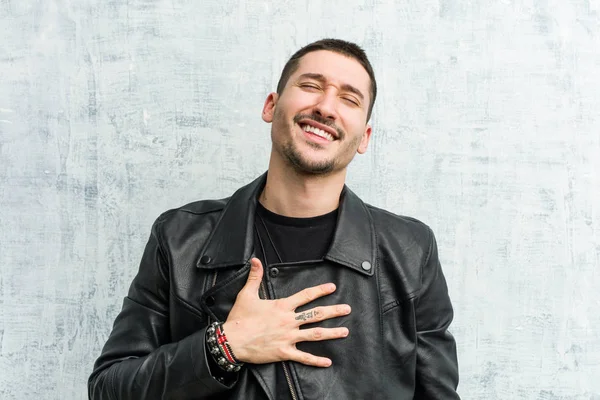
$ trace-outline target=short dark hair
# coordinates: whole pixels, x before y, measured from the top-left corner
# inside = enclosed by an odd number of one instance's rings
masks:
[[[373,69],[364,50],[354,43],[338,39],[323,39],[304,46],[291,56],[283,68],[277,87],[277,93],[281,95],[291,75],[298,69],[301,58],[308,53],[321,50],[325,50],[335,52],[354,59],[360,63],[364,67],[368,74],[371,82],[370,93],[370,102],[367,115],[367,122],[371,115],[377,93],[377,87]]]

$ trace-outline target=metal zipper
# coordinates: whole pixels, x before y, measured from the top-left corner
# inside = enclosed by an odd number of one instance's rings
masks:
[[[218,271],[215,271],[214,277],[213,280],[211,287],[211,288],[215,286],[216,284],[217,279]],[[210,315],[208,315],[207,320],[207,325],[210,325],[211,323],[211,319]]]
[[[268,299],[267,293],[264,285],[264,281],[261,281],[260,288],[262,296],[262,299]]]
[[[282,362],[282,364],[284,371],[285,376],[290,390],[290,394],[291,394],[293,400],[297,400],[297,397],[294,389],[293,388],[290,376],[285,362]]]

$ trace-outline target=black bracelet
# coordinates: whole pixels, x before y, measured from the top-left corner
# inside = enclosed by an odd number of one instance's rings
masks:
[[[207,329],[206,334],[206,341],[210,353],[217,365],[223,370],[227,372],[238,372],[243,365],[234,355],[223,330],[223,324],[217,321],[212,323]]]

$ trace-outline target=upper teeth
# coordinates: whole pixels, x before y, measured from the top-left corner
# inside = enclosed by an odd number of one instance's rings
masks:
[[[307,124],[302,127],[305,131],[313,133],[330,141],[333,141],[334,139],[332,135],[320,129]]]

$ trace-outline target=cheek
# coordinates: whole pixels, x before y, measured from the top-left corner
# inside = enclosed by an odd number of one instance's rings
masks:
[[[351,118],[345,120],[345,125],[348,132],[352,134],[353,137],[358,137],[362,139],[365,133],[366,125],[363,118],[355,117]]]
[[[303,113],[305,114],[310,112],[315,105],[319,103],[320,95],[316,93],[303,92],[301,91],[291,99],[288,99],[287,105],[288,109],[296,114]]]
[[[294,104],[290,103],[289,99],[280,99],[280,100],[275,109],[275,114],[278,118],[282,120],[286,120],[289,118],[293,117],[293,113],[296,108]]]
[[[350,137],[353,138],[349,141],[351,142],[351,147],[354,149],[358,149],[361,145],[362,147],[363,143],[366,139],[365,127],[362,123],[357,123],[357,124],[353,126]]]
[[[276,108],[273,118],[273,126],[275,126],[279,128],[283,127],[287,125],[287,119],[283,108]]]

